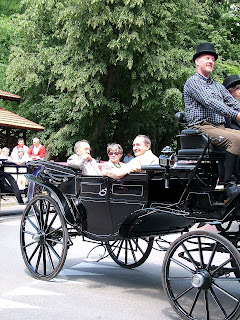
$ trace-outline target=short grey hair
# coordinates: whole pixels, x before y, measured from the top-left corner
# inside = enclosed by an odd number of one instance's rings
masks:
[[[135,139],[141,137],[139,138],[143,138],[145,145],[149,145],[149,148],[151,148],[151,141],[148,136],[144,135],[138,135],[138,137],[137,135]]]
[[[78,149],[79,151],[80,145],[83,141],[84,142],[89,144],[90,145],[88,141],[86,140],[81,140],[77,142],[76,142],[74,146],[74,152],[77,153]]]
[[[8,153],[9,155],[10,149],[9,148],[5,147],[2,148],[2,153]]]
[[[122,154],[123,154],[123,148],[121,147],[122,146],[116,143],[110,143],[112,144],[108,144],[107,147],[107,153],[111,152],[109,151],[114,151],[119,153]]]

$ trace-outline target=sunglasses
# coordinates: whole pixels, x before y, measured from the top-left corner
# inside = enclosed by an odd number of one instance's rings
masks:
[[[108,152],[108,155],[119,155],[121,153],[117,152]]]

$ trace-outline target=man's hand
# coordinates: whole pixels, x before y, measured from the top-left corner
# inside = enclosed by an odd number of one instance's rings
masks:
[[[86,153],[85,155],[85,159],[87,162],[92,161],[92,158],[90,154]]]

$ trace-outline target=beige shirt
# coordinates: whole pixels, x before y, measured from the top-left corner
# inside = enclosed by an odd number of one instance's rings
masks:
[[[119,169],[124,167],[125,166],[127,165],[125,164],[120,162],[120,167],[116,167],[114,163],[113,162],[109,160],[109,161],[102,164],[102,168],[101,170],[104,175],[105,172],[106,174],[108,170],[115,169]]]
[[[141,166],[146,165],[159,164],[159,160],[158,157],[153,154],[151,150],[147,150],[143,155],[138,156],[133,159],[128,163],[125,165],[128,171],[128,173],[132,172],[139,171],[141,170]]]

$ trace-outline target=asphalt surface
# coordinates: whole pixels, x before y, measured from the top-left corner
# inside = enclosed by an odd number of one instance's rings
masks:
[[[0,217],[20,215],[22,215],[23,212],[27,204],[19,205],[17,201],[14,197],[5,197],[2,199],[0,199]],[[26,201],[26,199],[23,200]]]

